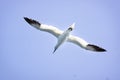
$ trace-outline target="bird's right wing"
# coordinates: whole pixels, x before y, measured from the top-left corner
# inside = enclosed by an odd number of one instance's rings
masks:
[[[59,28],[57,28],[53,26],[42,24],[35,20],[27,18],[28,17],[24,17],[25,21],[27,22],[32,26],[39,30],[44,31],[50,33],[56,37],[58,38],[60,34],[61,35],[63,32],[64,31],[57,29]]]
[[[83,48],[85,48],[89,43],[84,40],[83,39],[76,36],[70,35],[67,40],[67,41],[75,44]]]
[[[84,40],[83,39],[76,36],[71,35],[69,36],[67,41],[70,42],[71,42],[87,50],[89,50],[99,52],[105,52],[106,50],[100,47],[89,43]]]

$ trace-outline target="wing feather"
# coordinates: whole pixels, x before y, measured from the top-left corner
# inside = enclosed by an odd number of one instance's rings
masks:
[[[70,42],[71,42],[87,50],[89,50],[99,52],[105,52],[106,50],[98,46],[91,44],[90,44],[86,41],[81,38],[80,38],[76,36],[70,35],[67,41]]]
[[[76,36],[71,35],[69,36],[67,41],[75,44],[83,48],[85,48],[89,43],[84,40],[83,39]]]
[[[35,20],[27,18],[28,17],[24,17],[25,21],[27,22],[32,26],[39,30],[44,31],[50,33],[56,37],[58,38],[60,34],[61,35],[63,32],[63,31],[53,26],[42,24]]]

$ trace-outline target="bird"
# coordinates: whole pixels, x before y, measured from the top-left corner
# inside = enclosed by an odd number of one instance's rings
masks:
[[[36,20],[26,17],[24,17],[24,20],[29,24],[35,28],[41,31],[44,31],[49,33],[55,36],[58,40],[56,45],[55,45],[53,53],[55,53],[58,48],[65,42],[70,42],[75,44],[81,47],[81,48],[95,52],[106,52],[106,49],[103,48],[93,44],[89,43],[83,39],[81,38],[70,34],[73,30],[75,26],[75,23],[72,24],[72,26],[71,24],[67,30],[63,31],[53,26],[40,23]]]

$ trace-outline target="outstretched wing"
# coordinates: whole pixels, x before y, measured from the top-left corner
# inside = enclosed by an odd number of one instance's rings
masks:
[[[32,26],[39,30],[44,31],[50,33],[56,37],[59,38],[57,37],[63,33],[64,32],[55,27],[48,25],[42,24],[35,20],[27,18],[28,17],[24,17],[25,21],[27,22]]]
[[[83,39],[76,36],[70,35],[67,41],[70,42],[71,42],[87,50],[89,50],[99,52],[105,52],[106,50],[100,47],[89,43],[84,40]]]

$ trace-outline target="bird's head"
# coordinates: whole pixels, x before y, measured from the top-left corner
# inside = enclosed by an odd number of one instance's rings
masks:
[[[67,29],[71,31],[74,29],[75,23],[74,22],[71,26],[70,24],[70,27]]]

